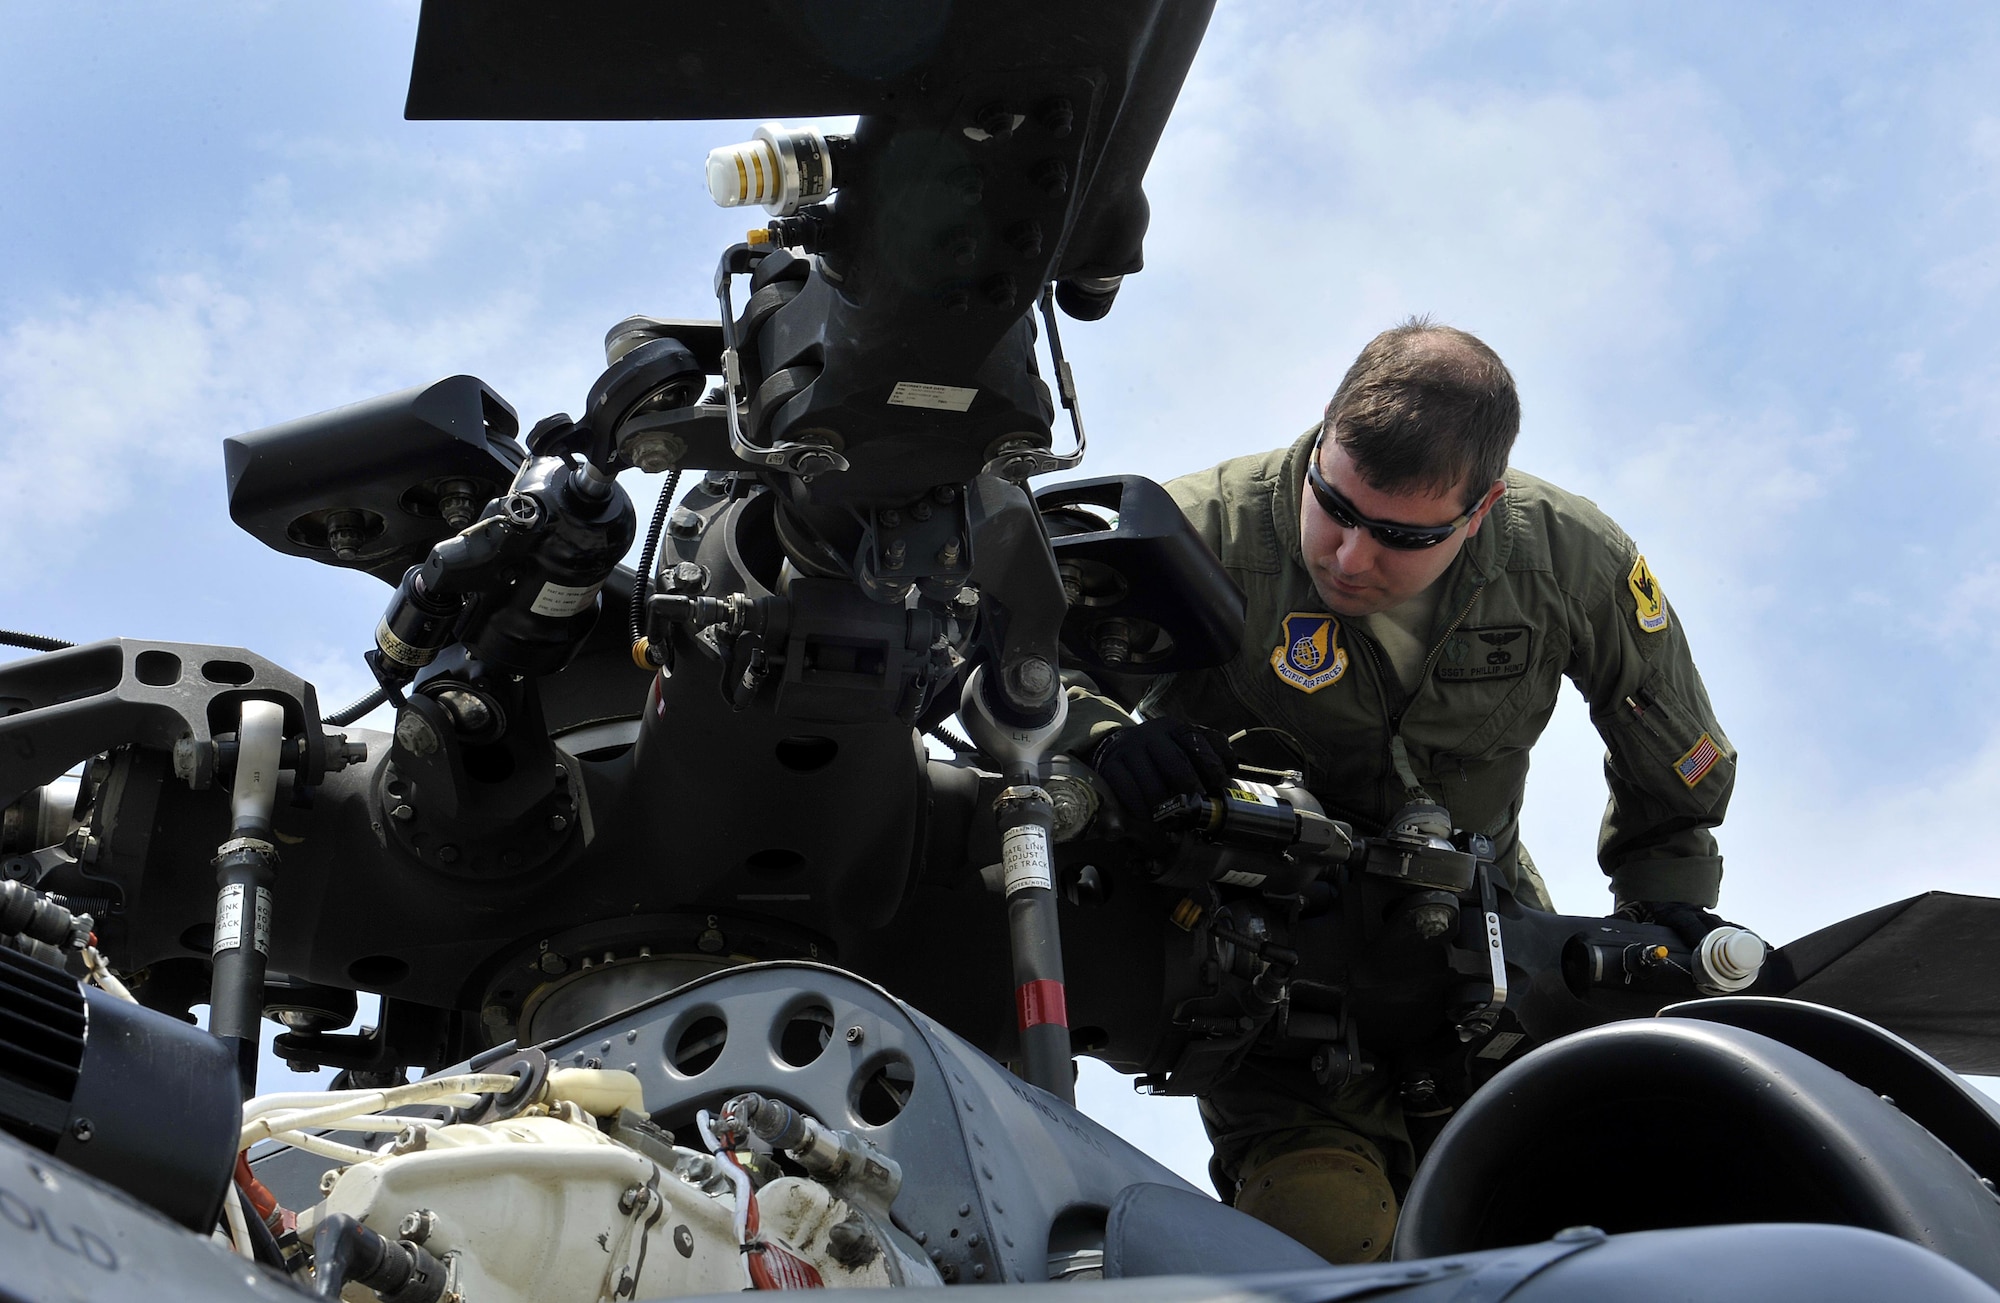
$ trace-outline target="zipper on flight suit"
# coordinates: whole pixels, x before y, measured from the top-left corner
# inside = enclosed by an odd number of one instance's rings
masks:
[[[1367,654],[1377,687],[1378,700],[1389,728],[1393,771],[1393,743],[1400,735],[1401,721],[1429,678],[1437,657],[1447,641],[1469,615],[1484,587],[1483,583],[1476,586],[1457,615],[1433,644],[1422,665],[1415,690],[1403,695],[1399,678],[1395,683],[1402,701],[1400,708],[1391,710],[1385,685],[1391,680],[1384,671],[1373,636],[1357,623],[1353,630],[1355,643]],[[1377,818],[1385,821],[1391,811],[1385,808]]]

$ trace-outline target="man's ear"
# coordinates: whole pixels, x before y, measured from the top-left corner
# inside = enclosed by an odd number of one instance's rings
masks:
[[[1504,479],[1495,479],[1472,514],[1467,524],[1467,537],[1477,533],[1487,515],[1505,493],[1506,487]]]

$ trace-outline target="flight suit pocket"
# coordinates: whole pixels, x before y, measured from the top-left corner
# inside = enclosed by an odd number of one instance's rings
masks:
[[[1677,814],[1708,816],[1732,789],[1736,759],[1727,739],[1704,725],[1676,691],[1658,676],[1592,718],[1611,750],[1614,766],[1627,781],[1651,795]]]

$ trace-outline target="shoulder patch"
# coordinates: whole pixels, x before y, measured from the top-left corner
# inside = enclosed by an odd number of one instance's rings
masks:
[[[1452,635],[1444,644],[1434,672],[1437,679],[1443,682],[1473,682],[1516,677],[1527,673],[1531,660],[1533,636],[1531,627],[1518,625],[1462,629]]]
[[[1340,625],[1337,619],[1329,614],[1292,612],[1283,620],[1281,644],[1272,652],[1270,664],[1279,678],[1298,690],[1310,694],[1339,681],[1349,666],[1348,651],[1339,644]]]
[[[1658,633],[1668,628],[1669,619],[1659,585],[1642,555],[1637,558],[1628,576],[1628,586],[1635,600],[1636,622],[1643,633]]]

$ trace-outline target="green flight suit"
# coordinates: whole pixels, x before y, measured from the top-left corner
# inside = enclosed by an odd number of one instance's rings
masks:
[[[1548,723],[1565,676],[1583,692],[1608,750],[1604,767],[1610,795],[1597,850],[1616,900],[1715,904],[1723,866],[1710,830],[1724,818],[1737,756],[1717,723],[1682,630],[1631,540],[1589,501],[1510,469],[1505,493],[1444,575],[1424,673],[1407,697],[1385,655],[1357,621],[1328,616],[1301,556],[1299,511],[1311,430],[1288,448],[1229,461],[1165,486],[1248,598],[1245,637],[1237,657],[1223,667],[1155,681],[1139,708],[1239,734],[1234,747],[1244,762],[1305,770],[1307,785],[1333,815],[1371,833],[1412,797],[1393,757],[1392,740],[1400,737],[1412,777],[1464,827],[1491,837],[1505,882],[1524,903],[1550,908],[1538,875],[1520,845],[1518,822],[1532,747]],[[1254,1061],[1202,1103],[1222,1176],[1304,1144],[1332,1143],[1372,1153],[1402,1189],[1413,1165],[1393,1082],[1367,1076],[1329,1100],[1307,1078],[1275,1080]],[[1093,736],[1128,720],[1109,703],[1073,689],[1071,737]]]

